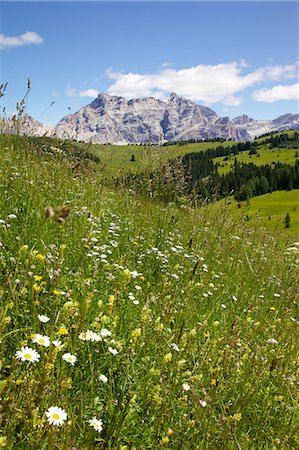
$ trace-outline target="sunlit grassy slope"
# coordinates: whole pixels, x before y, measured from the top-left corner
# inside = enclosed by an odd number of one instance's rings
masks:
[[[232,216],[238,219],[252,220],[257,219],[261,225],[277,231],[282,232],[287,236],[292,236],[299,240],[299,190],[292,190],[290,191],[277,191],[267,194],[251,198],[249,202],[238,202],[231,198],[223,199],[215,204],[213,205],[209,205],[209,208],[216,210],[225,206]],[[291,218],[290,228],[285,228],[284,220],[288,212]]]
[[[60,148],[17,137],[1,137],[0,144],[0,403],[0,449],[139,449],[250,449],[298,448],[298,312],[296,302],[298,274],[298,247],[293,246],[293,236],[280,238],[278,233],[264,228],[254,218],[247,222],[231,216],[225,205],[216,211],[210,208],[192,210],[186,204],[181,208],[144,199],[122,189],[112,191],[103,186],[104,176],[100,165],[73,157]],[[52,425],[46,414],[51,407],[60,407]],[[38,315],[48,316],[49,322],[42,322]]]
[[[258,166],[268,164],[276,163],[278,162],[291,165],[295,164],[296,159],[295,155],[297,150],[293,149],[284,148],[280,148],[270,149],[265,147],[258,150],[258,155],[249,155],[249,151],[242,152],[236,155],[237,161],[240,163],[252,163]],[[214,163],[220,163],[218,170],[220,174],[225,174],[232,170],[234,166],[235,156],[231,154],[228,161],[223,160],[226,157],[220,157],[212,159]]]
[[[108,145],[93,144],[88,146],[85,144],[76,144],[76,145],[85,149],[99,157],[101,161],[103,169],[108,177],[110,175],[116,176],[120,171],[125,172],[130,171],[139,173],[146,168],[155,168],[166,162],[167,160],[182,156],[188,153],[200,152],[221,145],[230,146],[235,144],[235,142],[229,141],[222,144],[218,142],[205,142],[193,144],[179,145],[173,145],[157,147],[153,146],[144,146],[130,145],[126,146]],[[131,161],[133,154],[135,161]]]

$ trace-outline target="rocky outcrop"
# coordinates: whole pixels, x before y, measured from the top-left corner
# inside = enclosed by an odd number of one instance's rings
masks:
[[[168,141],[222,137],[226,139],[242,140],[250,138],[246,132],[237,129],[229,118],[221,118],[210,108],[198,105],[191,101],[172,93],[167,101],[162,101],[151,97],[143,99],[134,99],[127,101],[122,97],[101,94],[91,103],[78,111],[63,118],[56,126],[55,133],[58,137],[82,140],[86,142],[123,144],[132,143],[152,143],[156,144]]]
[[[148,143],[157,144],[172,141],[195,140],[221,138],[228,140],[246,141],[268,132],[292,129],[299,129],[299,114],[285,114],[273,120],[256,120],[245,115],[238,116],[232,120],[228,117],[220,117],[210,108],[196,104],[190,100],[178,96],[174,93],[165,101],[154,98],[132,99],[128,101],[124,98],[101,93],[90,104],[79,109],[76,113],[67,115],[54,126],[45,126],[28,115],[17,124],[10,119],[5,119],[1,126],[2,132],[12,133],[19,132],[20,134],[57,136],[63,139],[72,139],[95,143],[129,144],[133,143],[144,144]]]

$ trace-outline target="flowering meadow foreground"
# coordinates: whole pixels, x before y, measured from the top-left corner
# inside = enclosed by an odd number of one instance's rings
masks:
[[[1,375],[0,386],[0,449],[53,450],[128,449],[295,449],[299,448],[298,419],[298,311],[296,307],[299,244],[262,228],[258,222],[233,221],[224,209],[216,213],[207,207],[194,209],[142,199],[131,191],[107,189],[102,182],[104,175],[95,163],[68,154],[61,148],[37,139],[1,136],[0,141],[0,302]]]

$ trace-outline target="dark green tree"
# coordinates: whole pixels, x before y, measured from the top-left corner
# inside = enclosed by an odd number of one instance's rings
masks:
[[[285,228],[290,228],[290,221],[291,221],[289,213],[287,213],[285,218],[284,220]]]

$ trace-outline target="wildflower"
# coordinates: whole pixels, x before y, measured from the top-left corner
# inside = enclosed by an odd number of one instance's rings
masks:
[[[59,290],[55,289],[54,289],[52,293],[53,293],[54,296],[60,296],[61,294]]]
[[[64,361],[68,362],[69,364],[73,366],[76,362],[77,361],[77,357],[76,356],[69,353],[65,353],[62,357]]]
[[[89,420],[89,425],[93,427],[95,431],[100,432],[102,431],[103,427],[102,420],[100,419],[96,419],[96,417],[93,417],[93,418]]]
[[[36,259],[42,262],[45,260],[45,256],[39,253],[35,256]]]
[[[135,289],[137,290],[141,290],[142,289],[139,285],[135,285]]]
[[[272,344],[278,344],[278,341],[277,340],[273,338],[269,338],[267,341],[267,343]]]
[[[132,338],[137,338],[141,336],[142,332],[141,333],[141,328],[136,328],[138,329],[133,330],[131,333]]]
[[[98,379],[104,383],[107,383],[108,381],[108,379],[105,375],[101,374],[98,376]]]
[[[133,279],[134,278],[135,278],[142,275],[143,274],[136,272],[138,271],[133,270],[135,271],[131,271],[130,273]]]
[[[58,333],[61,335],[66,335],[68,334],[68,330],[63,326],[59,328]]]
[[[185,383],[182,385],[183,389],[183,390],[188,391],[190,390],[190,385],[186,383]]]
[[[48,336],[44,335],[44,336],[40,334],[35,334],[32,340],[33,343],[36,343],[43,346],[48,347],[49,347],[50,343],[50,340]]]
[[[106,337],[110,337],[112,333],[106,329],[105,328],[100,331],[100,335],[104,338]]]
[[[177,352],[181,351],[180,350],[180,349],[177,344],[173,343],[172,344],[171,342],[170,347]]]
[[[54,407],[50,407],[46,412],[46,415],[48,419],[49,424],[52,425],[59,426],[63,425],[64,421],[67,420],[67,415],[66,411],[59,407],[55,406],[52,406]]]
[[[221,304],[221,308],[224,309],[226,309],[227,308],[225,304]]]
[[[205,407],[207,406],[207,402],[203,400],[199,400],[200,405],[204,408]]]
[[[33,290],[36,292],[40,292],[41,291],[41,287],[36,284],[33,285]]]
[[[41,281],[42,277],[43,276],[37,275],[36,275],[32,278],[34,278],[34,281],[39,282],[37,281]]]
[[[39,353],[34,350],[26,346],[27,347],[21,347],[21,350],[16,352],[15,358],[21,359],[21,361],[38,362],[40,357]]]
[[[58,340],[53,340],[52,343],[56,348],[60,349],[65,345],[63,344],[62,343],[62,342]]]
[[[17,216],[14,214],[10,214],[6,217],[11,220],[17,219]]]
[[[164,358],[164,362],[167,363],[171,361],[172,359],[172,353],[169,353],[165,355]]]
[[[232,299],[233,301],[237,301],[237,297],[234,295],[232,295]]]
[[[134,300],[133,303],[134,305],[138,305],[139,303],[139,301],[138,300]]]
[[[108,347],[108,351],[115,356],[119,353],[117,350],[111,347]]]
[[[274,293],[274,297],[279,298],[280,296],[280,294],[276,293]]]
[[[40,322],[44,323],[48,323],[46,322],[50,321],[50,318],[44,315],[40,315],[39,313],[38,318],[40,321]]]

